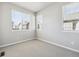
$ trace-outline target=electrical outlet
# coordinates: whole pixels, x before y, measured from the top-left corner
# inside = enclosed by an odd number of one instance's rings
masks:
[[[72,41],[71,44],[74,45],[74,41]]]

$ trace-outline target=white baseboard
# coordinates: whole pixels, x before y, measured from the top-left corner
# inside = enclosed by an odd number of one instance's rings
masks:
[[[23,40],[11,43],[2,45],[1,44],[0,48],[2,48],[13,45],[20,43],[31,40],[34,40],[32,39],[26,39],[28,40]]]
[[[79,50],[78,50],[71,48],[58,44],[53,42],[49,41],[39,38],[37,39],[40,40],[44,42],[48,42],[47,43],[55,45],[69,50],[79,53]],[[20,43],[27,41],[34,40],[32,39],[26,39],[28,40],[17,41],[19,42],[14,42],[9,44],[1,45],[0,48],[1,48],[13,45]]]
[[[59,44],[49,41],[39,38],[37,39],[42,41],[45,42],[46,42],[50,44],[58,46],[69,50],[79,53],[79,50],[78,50],[65,46]]]

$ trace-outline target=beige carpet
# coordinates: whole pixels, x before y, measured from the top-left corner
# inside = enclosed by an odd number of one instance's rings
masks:
[[[75,52],[73,52],[69,50],[59,47],[58,47],[54,45],[49,44],[38,40],[33,40],[29,41],[22,43],[11,46],[1,49],[5,51],[5,57],[74,57],[79,56],[79,54]]]

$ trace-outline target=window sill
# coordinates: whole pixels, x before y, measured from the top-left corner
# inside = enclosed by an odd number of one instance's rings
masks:
[[[70,32],[75,33],[79,33],[79,31],[61,31],[64,32]]]

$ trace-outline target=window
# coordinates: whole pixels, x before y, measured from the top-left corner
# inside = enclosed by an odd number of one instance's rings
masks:
[[[16,10],[12,10],[11,12],[12,20],[12,30],[25,30],[29,29],[29,28],[31,17],[30,15]]]
[[[79,31],[79,3],[70,3],[72,4],[65,5],[63,8],[63,17],[64,29],[66,31]]]
[[[37,25],[38,29],[41,29],[42,28],[43,20],[43,15],[38,15],[37,18]]]

